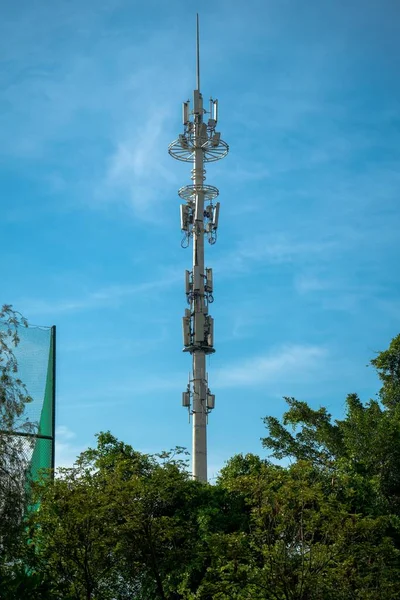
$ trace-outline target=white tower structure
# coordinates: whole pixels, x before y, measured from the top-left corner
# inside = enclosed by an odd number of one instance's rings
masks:
[[[218,119],[218,101],[211,98],[208,111],[203,106],[203,99],[200,89],[199,32],[199,20],[197,14],[196,57],[196,88],[193,93],[193,109],[190,111],[190,101],[183,102],[183,132],[168,148],[169,155],[178,160],[193,163],[192,178],[193,183],[179,189],[178,194],[184,202],[180,208],[181,229],[184,234],[181,246],[187,248],[193,239],[193,257],[192,270],[185,273],[185,288],[188,305],[183,318],[183,351],[192,354],[192,369],[186,391],[182,395],[182,405],[187,407],[192,418],[193,429],[192,446],[192,466],[193,478],[207,482],[207,431],[208,415],[215,405],[215,398],[208,386],[208,375],[206,371],[206,356],[214,352],[213,318],[209,315],[209,306],[213,301],[213,278],[212,269],[204,267],[204,240],[206,236],[210,244],[215,244],[217,236],[220,203],[215,201],[219,194],[217,187],[204,184],[205,174],[204,164],[222,159],[227,155],[229,148],[216,130]]]

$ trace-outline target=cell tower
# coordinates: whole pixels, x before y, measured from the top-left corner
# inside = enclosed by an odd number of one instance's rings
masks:
[[[168,148],[169,155],[178,160],[193,163],[192,176],[193,183],[179,189],[178,194],[184,202],[180,208],[181,229],[184,233],[181,247],[189,247],[191,237],[193,241],[193,263],[192,270],[185,273],[185,288],[188,305],[183,318],[183,334],[184,352],[189,352],[192,356],[192,369],[186,391],[182,395],[182,403],[193,417],[192,460],[193,478],[207,482],[207,431],[208,415],[215,405],[215,396],[210,392],[206,370],[206,356],[214,352],[213,319],[209,314],[209,306],[213,301],[213,278],[212,269],[204,267],[204,239],[206,235],[210,244],[215,244],[217,236],[220,203],[215,201],[219,194],[217,187],[204,184],[205,178],[204,163],[220,160],[227,155],[229,148],[216,130],[218,118],[218,101],[211,98],[208,111],[203,108],[203,99],[200,88],[199,33],[199,19],[197,14],[196,57],[196,88],[193,94],[193,110],[190,110],[190,101],[183,102],[183,132]]]

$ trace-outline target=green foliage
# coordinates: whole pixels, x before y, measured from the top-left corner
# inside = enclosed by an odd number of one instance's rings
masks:
[[[380,398],[363,404],[355,393],[347,397],[345,418],[334,421],[325,408],[315,409],[293,398],[287,398],[288,408],[281,421],[267,416],[264,421],[269,431],[262,444],[271,451],[271,458],[283,460],[283,465],[251,454],[234,456],[223,468],[215,485],[202,484],[190,478],[183,448],[155,455],[142,454],[107,432],[97,435],[97,446],[81,453],[72,469],[60,469],[54,481],[43,479],[34,486],[35,500],[41,507],[28,516],[25,553],[7,567],[0,590],[1,600],[16,600],[23,589],[27,600],[179,600],[400,600],[400,418],[398,398],[400,342],[396,337],[388,349],[372,361],[383,381]]]
[[[277,459],[305,460],[324,471],[332,471],[332,477],[347,474],[362,482],[354,509],[359,510],[398,511],[400,507],[400,405],[384,409],[375,399],[363,404],[356,394],[350,394],[346,401],[347,411],[346,418],[332,423],[330,415],[322,408],[315,410],[304,403],[288,397],[289,410],[284,414],[281,424],[276,418],[266,417],[264,421],[270,434],[262,440],[263,446],[272,450],[272,456]]]
[[[176,573],[191,550],[192,538],[189,534],[194,525],[196,505],[195,491],[203,492],[200,485],[190,480],[179,459],[175,459],[172,453],[165,453],[160,457],[140,454],[107,433],[98,435],[98,447],[83,452],[72,469],[60,469],[53,485],[44,479],[35,488],[36,500],[40,502],[40,509],[30,517],[29,532],[35,568],[53,573],[53,592],[56,598],[146,598],[174,598]]]
[[[400,572],[398,565],[399,554],[392,540],[387,535],[390,523],[387,519],[367,517],[353,512],[350,501],[342,497],[343,482],[332,479],[331,474],[318,468],[306,461],[298,461],[288,468],[276,467],[266,464],[250,473],[226,477],[226,471],[222,475],[221,484],[241,490],[247,490],[247,500],[251,513],[248,539],[249,543],[246,559],[246,586],[253,591],[243,592],[244,587],[242,582],[239,587],[245,595],[236,597],[313,599],[328,598],[342,599],[364,597],[397,598],[393,591],[393,578],[399,580]]]
[[[0,310],[0,422],[2,431],[13,431],[17,428],[22,429],[27,428],[31,431],[32,425],[25,420],[21,420],[26,403],[32,401],[23,383],[18,377],[18,364],[13,349],[17,347],[20,341],[19,334],[19,328],[28,326],[26,320],[18,313],[14,311],[10,305],[4,305]]]
[[[371,364],[375,367],[381,380],[383,385],[380,391],[380,398],[383,405],[388,408],[394,408],[400,404],[400,333],[390,343],[388,350],[379,353],[375,359],[371,360]]]
[[[0,582],[0,596],[1,600],[53,600],[50,581],[46,578],[46,574],[38,572],[27,571],[25,564],[19,560],[13,562],[3,567]]]
[[[14,352],[19,343],[19,331],[21,327],[27,326],[26,320],[8,305],[4,305],[0,310],[0,578],[9,558],[16,552],[20,536],[23,511],[27,501],[25,484],[26,478],[27,461],[23,446],[27,443],[22,437],[13,435],[17,432],[27,433],[34,431],[34,424],[30,423],[23,415],[25,407],[31,400],[25,386],[18,376],[18,363]]]
[[[298,460],[307,460],[322,467],[329,467],[343,450],[343,441],[341,431],[337,424],[332,424],[330,415],[323,406],[317,410],[310,408],[306,402],[302,402],[295,399],[285,397],[290,409],[284,414],[282,423],[274,417],[265,417],[264,422],[269,431],[269,436],[262,440],[263,446],[272,450],[272,456],[278,459],[292,457]],[[287,428],[288,424],[295,433],[291,433]],[[299,431],[295,432],[298,425],[302,425]]]

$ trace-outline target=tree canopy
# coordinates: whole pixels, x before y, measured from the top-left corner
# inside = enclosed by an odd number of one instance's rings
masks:
[[[26,481],[27,457],[25,451],[27,442],[18,434],[34,432],[34,424],[27,419],[24,414],[25,407],[31,400],[25,385],[18,376],[18,364],[15,354],[15,349],[18,345],[20,340],[19,334],[20,328],[28,326],[26,320],[9,305],[4,305],[0,310],[0,566],[6,562],[15,549],[21,529],[23,512],[27,502],[26,487]]]
[[[354,393],[347,396],[345,417],[335,420],[324,407],[316,408],[294,398],[286,398],[288,408],[281,420],[265,416],[266,434],[262,441],[267,456],[236,455],[227,462],[213,486],[192,480],[182,447],[156,455],[142,454],[106,431],[97,435],[97,446],[82,452],[71,469],[59,469],[54,481],[44,478],[34,485],[33,500],[40,507],[26,516],[25,543],[19,548],[0,593],[4,600],[21,598],[62,600],[400,600],[400,335],[371,361],[383,383],[377,399],[364,402]]]

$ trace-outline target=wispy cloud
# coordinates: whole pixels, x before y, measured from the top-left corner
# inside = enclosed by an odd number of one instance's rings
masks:
[[[301,274],[295,278],[294,284],[297,292],[302,295],[317,292],[321,292],[334,289],[336,287],[334,282],[328,279],[324,279],[314,275]]]
[[[66,426],[62,425],[56,428],[55,437],[55,462],[56,468],[61,467],[71,467],[75,461],[77,457],[86,447],[82,444],[76,444],[76,434]]]
[[[113,285],[100,288],[91,292],[85,293],[78,297],[67,299],[59,299],[52,301],[37,299],[29,299],[27,298],[18,300],[16,304],[23,307],[24,313],[30,316],[43,315],[50,315],[83,311],[95,308],[100,308],[106,306],[113,306],[128,297],[146,294],[161,288],[166,289],[175,284],[182,279],[181,273],[176,270],[168,270],[168,274],[161,275],[156,279],[136,284],[127,284]]]
[[[139,400],[143,396],[170,391],[176,391],[180,393],[181,389],[185,382],[185,378],[183,374],[177,374],[165,373],[165,375],[156,375],[148,373],[149,374],[140,374],[134,379],[129,379],[90,390],[86,392],[72,392],[68,395],[63,396],[60,400],[66,409],[74,409],[97,408],[99,409],[127,405]],[[74,399],[71,403],[69,396]]]
[[[158,326],[156,336],[149,335],[132,338],[110,338],[102,333],[101,337],[79,339],[75,339],[68,342],[64,342],[62,348],[63,352],[75,355],[84,355],[86,360],[95,361],[109,359],[110,355],[122,355],[125,357],[135,357],[142,356],[156,350],[163,343],[167,342],[169,336],[165,321],[160,317],[146,319],[147,327],[156,322]]]
[[[296,382],[301,381],[317,369],[322,369],[328,351],[323,347],[310,345],[297,345],[293,344],[283,346],[272,351],[250,357],[243,361],[233,362],[229,365],[216,369],[212,369],[212,389],[222,389],[255,386],[262,384],[275,384],[283,380],[287,382]],[[78,408],[106,408],[112,406],[124,405],[144,396],[167,391],[179,392],[184,384],[186,376],[182,373],[162,373],[158,376],[142,374],[134,379],[129,379],[107,386],[85,392],[71,393],[72,404],[66,396],[62,398],[63,406],[69,409]]]
[[[264,180],[269,178],[271,174],[270,169],[265,166],[265,164],[244,164],[243,161],[232,164],[232,160],[230,157],[230,165],[229,174],[230,180],[239,181],[242,183],[249,182],[256,182]]]
[[[339,275],[332,273],[326,276],[321,276],[309,273],[303,273],[295,277],[294,282],[294,287],[297,293],[312,300],[316,300],[323,309],[331,309],[350,312],[358,310],[360,303],[373,302],[376,304],[380,302],[379,298],[387,293],[386,287],[378,281],[372,283],[368,281],[349,279],[343,275]]]
[[[214,270],[224,276],[230,276],[239,273],[245,273],[261,264],[277,264],[292,263],[307,259],[320,260],[324,257],[328,256],[340,246],[339,242],[333,239],[307,240],[292,237],[285,233],[258,235],[245,239],[230,252],[221,258],[214,261]]]
[[[179,81],[186,76],[185,68],[167,72],[159,61],[154,61],[152,65],[136,69],[134,78],[130,75],[125,78],[124,86],[117,101],[121,101],[120,95],[129,98],[129,109],[120,112],[110,135],[110,143],[111,149],[105,161],[104,171],[100,177],[100,183],[93,187],[95,202],[103,203],[112,202],[122,203],[131,209],[135,215],[141,219],[154,221],[154,203],[157,201],[159,216],[167,197],[165,191],[174,185],[179,188],[178,172],[171,168],[172,160],[167,151],[168,145],[178,133],[172,126],[178,114],[176,93],[171,90],[179,88]],[[162,38],[151,47],[151,52],[158,53],[163,44]],[[140,48],[136,48],[136,53],[141,52]],[[155,102],[154,98],[163,100]]]
[[[316,369],[320,367],[327,354],[326,349],[318,346],[300,345],[287,345],[276,351],[248,358],[244,361],[214,371],[213,378],[213,388],[225,388],[241,386],[250,386],[279,381],[284,377],[286,381],[297,381]]]
[[[16,50],[25,48],[25,52],[10,53],[11,77],[6,73],[3,100],[5,110],[0,133],[0,145],[9,160],[21,159],[32,164],[46,159],[48,167],[41,180],[54,192],[67,192],[68,202],[95,208],[117,202],[129,207],[135,215],[145,219],[153,208],[151,201],[165,199],[165,185],[175,180],[169,165],[171,160],[167,153],[167,145],[177,134],[170,125],[179,114],[176,92],[188,76],[186,63],[171,45],[171,27],[155,29],[149,26],[148,35],[135,37],[121,23],[104,35],[92,33],[104,29],[109,13],[116,3],[108,2],[100,9],[91,7],[87,10],[73,1],[65,10],[54,8],[44,17],[40,8],[22,16],[14,33],[15,22],[5,20],[0,29]],[[44,20],[48,24],[41,41],[35,32],[42,32]],[[71,178],[58,175],[72,169],[75,175]],[[41,176],[40,170],[33,175],[36,179]],[[49,176],[49,164],[55,175]],[[14,42],[15,32],[20,42]],[[57,151],[62,144],[63,152]],[[87,51],[89,40],[91,51]]]
[[[265,295],[264,289],[259,289],[255,294],[247,294],[245,298],[237,301],[233,303],[225,304],[222,316],[224,320],[223,330],[218,336],[218,343],[224,343],[236,340],[242,340],[254,338],[259,336],[259,331],[260,323],[264,323],[270,319],[275,309],[271,303],[265,302],[262,299]]]
[[[122,193],[135,210],[138,216],[154,219],[154,210],[152,201],[160,201],[159,193],[166,182],[173,182],[177,179],[166,166],[166,153],[165,124],[169,114],[155,107],[141,127],[128,138],[118,142],[115,152],[110,157],[105,178],[105,187],[102,191],[114,196]]]

